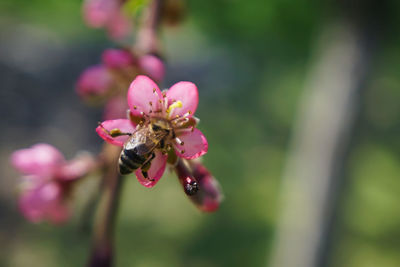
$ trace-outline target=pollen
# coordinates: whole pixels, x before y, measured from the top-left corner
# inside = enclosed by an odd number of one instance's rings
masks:
[[[166,111],[167,114],[169,114],[176,108],[181,108],[183,106],[182,102],[178,100],[178,101],[173,102],[168,108]]]
[[[136,111],[137,107],[135,104],[133,107]]]

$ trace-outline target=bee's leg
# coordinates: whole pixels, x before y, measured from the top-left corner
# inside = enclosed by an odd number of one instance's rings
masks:
[[[165,143],[164,139],[161,139],[160,144],[159,142],[159,146],[161,150],[165,149]]]
[[[127,135],[129,136],[133,135],[131,133],[127,133],[121,132],[121,130],[117,128],[113,129],[109,131],[102,126],[102,124],[99,124],[99,125],[103,130],[104,131],[109,135],[114,138],[115,137]]]
[[[148,179],[148,170],[150,169],[151,165],[151,160],[155,158],[155,154],[156,153],[152,152],[151,156],[145,161],[141,168],[142,173],[145,178]],[[148,180],[152,181],[155,179],[150,179]]]

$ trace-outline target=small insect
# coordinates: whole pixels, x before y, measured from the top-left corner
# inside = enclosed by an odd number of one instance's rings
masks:
[[[166,139],[175,138],[175,135],[171,123],[165,119],[161,118],[152,118],[147,122],[143,123],[137,127],[136,131],[132,133],[123,133],[118,129],[114,129],[109,132],[105,130],[113,137],[124,135],[129,135],[129,137],[124,144],[119,160],[119,173],[122,175],[130,174],[140,168],[142,173],[145,178],[148,178],[148,170],[150,169],[151,163],[155,156],[155,150],[160,149],[163,153],[167,153],[167,151],[170,147],[170,145],[166,144]]]
[[[183,184],[184,190],[187,195],[192,196],[196,194],[199,188],[198,182],[194,179],[191,177],[187,177],[183,182]]]

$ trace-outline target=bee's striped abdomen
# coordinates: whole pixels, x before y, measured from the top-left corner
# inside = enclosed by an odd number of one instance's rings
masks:
[[[131,173],[141,167],[146,160],[145,156],[138,155],[135,150],[136,149],[123,149],[123,150],[119,159],[119,173],[123,175]]]

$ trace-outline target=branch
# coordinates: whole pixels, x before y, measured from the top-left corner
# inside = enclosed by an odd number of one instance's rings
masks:
[[[118,209],[123,179],[118,173],[117,169],[118,163],[118,159],[121,149],[118,147],[107,144],[104,145],[103,154],[104,155],[107,163],[104,169],[104,182],[103,191],[98,209],[98,213],[95,221],[93,245],[91,254],[88,265],[90,267],[108,267],[112,266],[114,245],[114,226]]]
[[[141,53],[146,54],[152,54],[160,56],[161,52],[161,48],[160,42],[158,36],[158,31],[161,18],[162,7],[164,0],[153,0],[145,12],[142,23],[141,28],[139,29],[137,41],[135,48]]]

